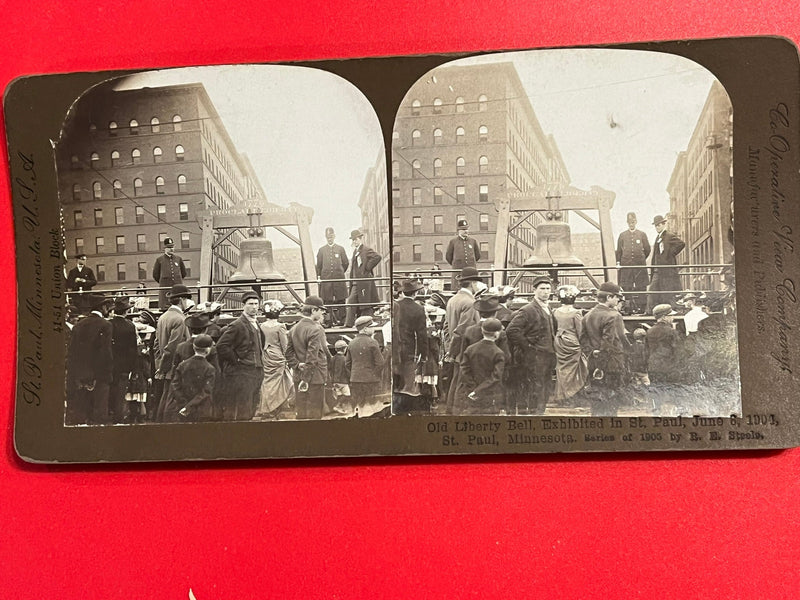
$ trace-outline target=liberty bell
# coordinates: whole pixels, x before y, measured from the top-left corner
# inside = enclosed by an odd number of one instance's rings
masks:
[[[248,231],[248,239],[242,241],[239,246],[240,256],[237,270],[229,278],[228,283],[244,283],[277,282],[286,281],[286,277],[275,269],[273,257],[273,251],[271,242],[263,237],[265,231],[260,227],[251,227]]]
[[[571,234],[569,224],[563,222],[563,214],[559,211],[547,211],[546,220],[535,227],[536,239],[534,254],[525,260],[522,266],[526,268],[545,268],[563,266],[583,266],[582,260],[573,255],[571,244]]]

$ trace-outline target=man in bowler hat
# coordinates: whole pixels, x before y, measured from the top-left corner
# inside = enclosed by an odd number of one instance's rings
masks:
[[[131,373],[136,366],[138,355],[138,339],[135,324],[124,316],[130,307],[129,299],[125,297],[119,297],[114,300],[113,316],[110,320],[112,332],[113,376],[109,399],[110,412],[115,423],[122,423],[131,420],[125,398]]]
[[[185,318],[184,311],[187,307],[192,295],[188,288],[182,284],[175,284],[169,290],[167,296],[170,306],[159,318],[156,324],[155,359],[155,369],[153,389],[154,400],[158,399],[158,405],[155,411],[150,411],[151,406],[147,407],[149,417],[159,421],[164,418],[164,412],[168,399],[173,372],[174,355],[179,344],[190,337],[184,322]]]
[[[343,320],[342,316],[345,311],[344,307],[337,306],[345,303],[347,298],[347,283],[344,278],[349,265],[349,260],[343,247],[335,243],[335,233],[332,227],[325,228],[326,244],[319,249],[316,258],[316,271],[317,277],[320,281],[319,288],[320,295],[326,305],[335,305],[330,307],[330,319],[332,324],[339,325]]]
[[[321,324],[327,309],[319,296],[309,296],[304,301],[301,311],[302,317],[289,331],[289,343],[286,354],[287,364],[293,369],[296,388],[295,400],[298,419],[319,419],[323,418],[325,386],[328,376],[328,363],[330,355],[324,329]]]
[[[417,406],[420,393],[419,385],[415,383],[418,365],[423,365],[427,357],[428,342],[427,337],[427,320],[424,308],[414,298],[423,285],[417,279],[404,279],[400,285],[400,296],[393,306],[392,361],[394,385],[393,413],[404,413],[423,408]]]
[[[661,215],[657,215],[652,221],[657,233],[653,246],[653,253],[651,261],[651,280],[649,290],[653,292],[663,290],[669,293],[648,294],[648,312],[652,312],[652,308],[659,304],[672,304],[675,295],[682,288],[677,266],[677,255],[685,248],[685,243],[676,235],[667,230],[667,219]]]
[[[353,249],[350,271],[350,292],[347,299],[346,327],[353,327],[357,316],[373,316],[373,305],[379,302],[376,284],[374,280],[374,269],[381,261],[380,255],[371,248],[367,247],[363,242],[364,234],[359,230],[352,230],[350,237]]]
[[[168,237],[164,239],[164,253],[156,259],[154,266],[152,275],[154,280],[163,288],[169,288],[176,284],[181,284],[186,276],[186,269],[183,261],[180,256],[174,254],[174,240]],[[159,309],[163,310],[168,308],[170,305],[168,298],[169,289],[162,289],[159,293]]]
[[[453,269],[462,269],[466,267],[477,267],[477,262],[482,259],[479,244],[475,239],[469,236],[469,223],[464,219],[457,220],[457,236],[451,239],[448,245],[445,258]],[[459,283],[458,273],[453,273],[451,279],[451,290],[456,290]]]

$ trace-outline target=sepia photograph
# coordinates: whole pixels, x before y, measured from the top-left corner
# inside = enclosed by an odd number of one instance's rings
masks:
[[[448,62],[427,73],[409,90],[397,115],[392,138],[391,184],[395,313],[394,325],[393,408],[394,414],[531,416],[729,416],[741,413],[733,241],[733,110],[726,90],[709,70],[677,55],[618,49],[557,49],[493,54]]]
[[[362,93],[337,75],[306,67],[246,65],[190,68],[140,73],[108,80],[85,91],[72,105],[55,148],[65,261],[66,391],[65,422],[66,426],[332,419],[389,415],[390,366],[382,332],[390,327],[388,217],[384,144],[376,113]]]

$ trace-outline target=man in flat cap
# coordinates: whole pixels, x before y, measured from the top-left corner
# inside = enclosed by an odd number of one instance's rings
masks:
[[[138,339],[135,324],[124,316],[130,308],[129,298],[125,297],[118,297],[114,300],[113,315],[110,321],[112,328],[113,377],[110,390],[109,403],[110,412],[114,423],[132,422],[134,415],[128,413],[128,404],[125,399],[131,372],[135,369],[138,356]]]
[[[400,294],[393,307],[392,316],[393,321],[392,342],[393,359],[392,364],[394,385],[393,402],[393,410],[395,414],[411,412],[419,409],[420,386],[415,382],[418,366],[424,364],[427,357],[428,344],[427,335],[427,322],[425,310],[414,298],[423,285],[418,280],[409,278],[400,281]]]
[[[177,365],[172,383],[172,403],[176,409],[177,419],[191,421],[210,421],[213,416],[213,392],[217,371],[207,359],[213,348],[213,340],[208,334],[198,334],[190,341],[194,354]]]
[[[344,248],[335,243],[335,233],[333,227],[326,227],[325,234],[327,243],[318,250],[316,261],[316,270],[317,278],[321,281],[319,285],[319,293],[325,304],[330,306],[330,320],[332,325],[341,325],[344,319],[345,309],[342,305],[347,301],[347,283],[345,279],[345,274],[350,264]]]
[[[479,244],[475,239],[469,236],[469,225],[466,219],[461,219],[457,221],[457,236],[451,239],[448,245],[445,258],[453,269],[462,269],[466,267],[477,267],[477,262],[482,259]],[[451,290],[458,290],[459,280],[458,273],[453,273],[451,279]]]
[[[583,327],[579,340],[583,353],[588,357],[588,369],[591,386],[608,389],[613,392],[620,388],[626,381],[627,376],[626,353],[630,347],[619,306],[623,298],[620,287],[612,282],[603,282],[597,291],[597,303],[585,316],[582,321]]]
[[[90,311],[88,315],[78,321],[72,329],[66,367],[67,375],[66,379],[67,397],[65,424],[70,425],[101,425],[110,423],[109,406],[109,393],[112,380],[113,359],[112,344],[112,325],[106,318],[109,310],[113,303],[113,299],[99,294],[86,294],[86,303]]]
[[[645,292],[649,282],[646,266],[646,260],[650,254],[651,248],[646,234],[636,228],[637,224],[637,218],[635,212],[628,212],[627,217],[628,229],[619,234],[616,252],[616,266],[621,267],[639,267],[637,268],[620,268],[618,282],[630,303],[631,309],[635,312],[643,312],[646,307],[646,301],[635,292]]]
[[[348,346],[348,351],[346,355],[346,365],[350,375],[350,387],[353,405],[360,415],[367,416],[376,412],[376,398],[381,390],[380,385],[384,362],[384,358],[379,344],[373,337],[375,324],[371,316],[363,316],[356,319],[355,326],[357,333]]]
[[[507,356],[496,344],[503,330],[501,322],[491,316],[480,323],[481,339],[473,343],[464,351],[461,362],[461,371],[455,409],[456,414],[467,415],[494,415],[505,409],[505,389],[503,383]]]
[[[556,365],[554,342],[557,324],[548,304],[552,288],[552,282],[548,276],[536,276],[533,282],[534,299],[518,310],[510,322],[506,331],[513,356],[509,385],[513,394],[512,403],[516,401],[516,412],[520,414],[543,415],[546,409],[546,404],[554,390],[553,375]]]
[[[647,331],[645,342],[647,361],[647,372],[651,384],[668,383],[676,383],[680,381],[681,362],[679,354],[681,347],[681,341],[678,333],[672,326],[673,317],[676,313],[670,304],[658,304],[653,309],[653,317],[656,323]]]
[[[671,293],[649,294],[648,299],[648,312],[652,312],[652,307],[659,304],[667,303],[671,305],[675,294],[682,289],[677,263],[677,255],[685,248],[685,243],[676,235],[667,230],[667,219],[661,215],[657,215],[652,222],[657,232],[653,247],[653,253],[651,263],[651,280],[649,289],[651,292],[663,290]]]
[[[167,296],[170,306],[159,318],[156,324],[156,339],[154,348],[155,364],[155,370],[153,388],[153,394],[158,400],[158,405],[154,413],[147,417],[157,421],[162,420],[170,391],[170,385],[173,374],[173,361],[178,345],[189,338],[189,332],[184,323],[185,317],[184,312],[193,295],[184,284],[175,284],[168,291]]]
[[[174,239],[167,237],[163,241],[164,249],[164,253],[156,259],[153,270],[153,279],[158,283],[160,287],[168,288],[176,284],[180,284],[186,276],[186,269],[183,261],[180,256],[174,254]],[[168,297],[168,289],[162,289],[159,293],[159,309],[163,310],[168,308],[170,305]]]
[[[293,369],[296,388],[295,400],[298,419],[319,419],[323,418],[325,386],[328,376],[328,362],[331,357],[322,323],[326,310],[322,299],[317,296],[309,296],[304,301],[301,311],[302,317],[289,331],[289,342],[286,355],[288,366]]]
[[[353,327],[357,316],[373,316],[373,305],[378,303],[379,301],[373,270],[381,261],[380,255],[371,248],[367,247],[363,242],[364,234],[359,230],[353,230],[350,236],[353,252],[350,268],[350,290],[347,300],[348,305],[346,319],[346,327]]]
[[[85,254],[79,254],[75,256],[76,264],[68,273],[66,281],[66,287],[67,291],[78,292],[84,292],[68,296],[68,302],[75,306],[80,311],[91,310],[84,298],[84,295],[92,290],[97,282],[93,270],[86,265],[87,258]]]
[[[241,316],[225,328],[217,344],[217,351],[222,372],[222,383],[221,388],[223,412],[223,419],[227,421],[248,421],[253,418],[260,401],[260,390],[263,379],[263,364],[262,351],[265,340],[264,335],[256,318],[261,304],[261,297],[255,291],[247,291],[242,296],[243,309]]]

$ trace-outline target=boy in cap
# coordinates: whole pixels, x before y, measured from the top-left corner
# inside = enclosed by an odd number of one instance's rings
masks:
[[[679,380],[678,354],[680,337],[672,325],[674,312],[670,304],[658,304],[653,309],[653,316],[656,322],[647,332],[645,343],[647,354],[647,367],[649,379],[652,384],[667,383],[675,383]]]
[[[358,317],[355,323],[357,334],[349,344],[346,359],[346,364],[350,374],[350,387],[356,412],[362,416],[367,416],[375,412],[375,398],[379,391],[384,359],[380,346],[377,341],[373,339],[374,327],[372,317],[368,316]]]
[[[506,358],[505,354],[496,344],[502,330],[502,325],[498,319],[492,317],[481,321],[482,339],[469,346],[464,352],[461,364],[459,386],[455,408],[456,414],[469,415],[489,415],[498,414],[505,406],[505,392],[503,380]]]
[[[352,412],[350,382],[350,373],[346,363],[346,353],[348,346],[347,340],[339,339],[334,344],[334,353],[331,358],[329,366],[329,375],[334,403],[333,411],[342,414],[349,414]]]
[[[213,414],[212,394],[217,370],[208,362],[207,358],[213,346],[213,340],[207,334],[199,334],[192,340],[194,355],[180,363],[176,369],[172,384],[172,398],[176,407],[178,407],[177,414],[187,420],[198,421],[210,420]],[[167,418],[172,416],[170,410]],[[167,420],[172,421],[172,417]]]

